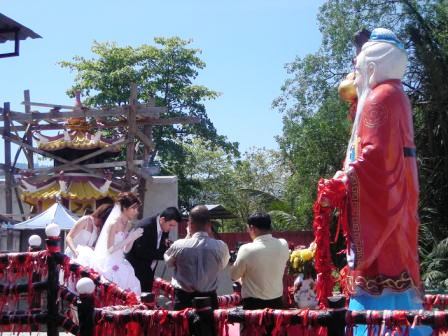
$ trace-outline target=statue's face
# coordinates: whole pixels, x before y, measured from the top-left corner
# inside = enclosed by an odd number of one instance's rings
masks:
[[[364,69],[362,69],[363,59],[364,61],[364,56],[361,52],[356,59],[355,70],[355,76],[354,83],[355,87],[359,90],[363,88],[363,86],[362,84],[365,80],[365,74],[366,76]]]
[[[357,57],[355,69],[356,76],[355,81],[355,85],[357,88],[359,98],[359,91],[364,92],[387,80],[396,79],[401,79],[406,71],[407,59],[406,53],[401,49],[392,44],[384,42],[367,42],[363,47],[362,51]]]
[[[363,94],[367,94],[371,87],[371,82],[373,71],[374,64],[370,61],[368,66],[366,56],[363,50],[357,57],[356,61],[355,70],[355,75],[354,84],[356,88],[358,99],[360,99]]]

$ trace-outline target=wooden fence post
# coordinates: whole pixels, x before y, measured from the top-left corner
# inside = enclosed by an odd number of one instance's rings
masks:
[[[41,298],[41,292],[37,291],[33,293],[33,297],[31,301],[30,306],[31,313],[41,313],[41,303],[42,305]],[[28,238],[29,248],[29,252],[36,252],[41,250],[41,246],[42,240],[39,235],[33,235]],[[41,281],[41,275],[37,272],[33,272],[32,277],[32,284],[37,283]],[[33,323],[31,326],[31,331],[39,331],[39,325]]]
[[[94,296],[95,284],[90,278],[84,277],[79,280],[76,285],[76,289],[79,294],[79,299],[77,303],[78,311],[79,327],[80,335],[85,336],[92,336],[94,333]]]
[[[331,321],[328,326],[328,336],[345,336],[345,329],[346,325],[345,320],[346,311],[345,307],[346,301],[345,296],[341,295],[337,296],[328,297],[329,307],[331,317]]]
[[[48,262],[47,295],[47,335],[52,336],[59,336],[58,327],[58,319],[59,315],[57,303],[59,288],[59,268],[56,256],[56,254],[60,252],[59,238],[60,230],[59,226],[55,224],[51,224],[46,227],[45,232],[48,238],[46,240],[46,247],[49,254],[47,258]]]

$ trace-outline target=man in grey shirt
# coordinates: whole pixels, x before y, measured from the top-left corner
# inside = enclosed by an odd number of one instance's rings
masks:
[[[219,271],[225,268],[228,263],[230,257],[227,245],[222,241],[209,237],[208,232],[210,232],[210,216],[208,210],[204,205],[193,207],[190,213],[188,223],[188,229],[189,233],[185,239],[180,239],[173,243],[170,248],[166,251],[164,256],[167,266],[175,267],[171,282],[175,290],[175,299],[174,310],[180,310],[192,306],[192,299],[195,297],[202,297],[206,296],[211,298],[213,308],[217,310],[218,304],[216,291]]]

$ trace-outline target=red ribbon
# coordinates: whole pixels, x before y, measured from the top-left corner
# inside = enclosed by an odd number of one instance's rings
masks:
[[[214,311],[214,319],[217,325],[217,335],[220,336],[229,336],[228,315],[228,310],[223,309],[219,309]]]
[[[318,190],[317,199],[313,207],[314,216],[313,227],[316,245],[315,260],[315,267],[317,274],[316,291],[319,302],[321,308],[328,308],[328,302],[327,298],[332,295],[332,292],[335,281],[332,275],[332,273],[335,268],[332,261],[330,249],[330,224],[333,212],[333,209],[337,209],[339,213],[338,227],[337,232],[342,228],[348,244],[348,224],[346,212],[346,188],[344,183],[338,179],[325,180],[320,178],[318,185]],[[325,201],[330,206],[321,206]]]

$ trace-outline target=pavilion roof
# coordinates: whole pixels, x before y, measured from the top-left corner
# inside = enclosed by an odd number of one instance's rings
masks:
[[[24,40],[28,38],[32,38],[33,39],[42,37],[30,29],[26,27],[6,16],[0,13],[0,43],[4,43],[8,41],[15,41],[15,31],[18,31],[18,36],[19,40]]]
[[[36,205],[39,201],[52,200],[57,199],[59,196],[65,199],[80,201],[99,200],[105,198],[115,199],[119,192],[116,188],[110,187],[107,190],[103,191],[88,181],[69,181],[66,191],[61,191],[59,183],[57,181],[53,181],[46,185],[41,187],[34,191],[30,191],[22,190],[21,197],[28,204]]]
[[[55,136],[47,137],[41,134],[41,139],[45,139],[48,141],[40,141],[38,145],[39,149],[47,151],[57,151],[63,149],[76,149],[81,150],[98,149],[107,147],[112,146],[112,142],[102,137],[97,138],[92,134],[88,132],[73,131],[68,133],[69,138],[67,138],[67,135],[61,134]],[[109,150],[111,151],[118,152],[120,151],[120,146],[115,146]]]

